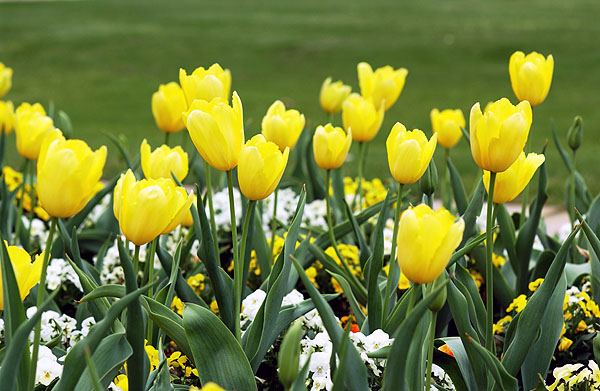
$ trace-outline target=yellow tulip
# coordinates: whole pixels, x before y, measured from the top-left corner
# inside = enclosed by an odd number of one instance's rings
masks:
[[[347,135],[341,127],[334,127],[331,123],[324,126],[318,126],[313,137],[313,151],[315,160],[318,166],[326,170],[339,168],[344,163],[352,142],[352,132],[350,129]]]
[[[486,106],[485,114],[481,112],[479,102],[473,106],[470,113],[470,142],[472,155],[477,165],[482,169],[493,172],[501,172],[507,170],[516,160],[526,144],[532,120],[532,110],[528,101],[522,101],[517,106],[512,105],[508,99],[503,98]]]
[[[192,213],[190,208],[182,222],[181,225],[185,227],[188,227],[193,225],[193,218]],[[196,194],[192,194],[192,198],[193,198],[192,202],[193,208],[197,208],[197,198]]]
[[[289,148],[286,147],[283,154],[275,143],[266,140],[262,134],[258,134],[248,140],[240,152],[238,168],[238,180],[240,189],[244,196],[250,200],[261,200],[267,198],[276,188],[284,172],[288,160]]]
[[[320,104],[324,111],[328,112],[330,114],[335,114],[341,111],[343,102],[349,95],[351,91],[351,87],[347,85],[344,85],[342,81],[337,81],[332,84],[332,78],[328,77],[322,84],[320,92]]]
[[[151,101],[152,112],[156,123],[159,129],[164,132],[177,132],[185,128],[181,114],[187,110],[187,103],[182,89],[178,84],[174,82],[160,85],[158,91],[153,93]]]
[[[145,138],[140,146],[141,160],[141,164],[143,172],[146,178],[151,179],[166,178],[172,180],[171,171],[180,182],[188,175],[188,156],[179,145],[171,149],[168,145],[163,145],[153,151]]]
[[[438,135],[438,142],[445,148],[449,149],[455,146],[462,136],[461,128],[465,128],[466,124],[462,110],[458,109],[455,110],[447,109],[440,112],[436,107],[430,113],[433,131]]]
[[[267,140],[276,143],[282,152],[287,148],[293,149],[296,144],[301,133],[305,125],[305,117],[296,110],[287,110],[283,102],[276,100],[269,108],[262,121],[262,133]]]
[[[16,246],[8,246],[7,242],[4,240],[18,285],[21,300],[24,300],[28,295],[32,288],[39,283],[41,276],[44,253],[35,256],[34,262],[31,262],[31,257],[26,250]],[[0,310],[4,310],[3,285],[0,271]]]
[[[211,382],[207,382],[202,388],[201,391],[224,391],[224,389],[215,383]]]
[[[196,99],[209,101],[215,98],[220,98],[228,100],[230,91],[231,81],[231,72],[227,69],[223,70],[219,64],[215,63],[207,69],[200,67],[196,68],[189,76],[185,69],[180,69],[179,77],[181,86],[183,90],[188,106]]]
[[[132,171],[128,170],[126,174],[122,174],[115,187],[114,191],[113,212],[125,237],[137,245],[143,245],[151,241],[161,234],[168,234],[185,220],[186,215],[193,201],[193,197],[186,192],[184,188],[175,185],[173,180],[163,178],[157,179],[145,179],[137,181]]]
[[[232,100],[232,106],[229,106],[226,100],[222,98],[216,98],[210,101],[198,100],[194,101],[187,112],[183,114],[184,121],[194,145],[202,157],[213,167],[222,171],[228,171],[237,166],[239,154],[244,142],[243,111],[241,100],[235,91]]]
[[[366,62],[362,62],[357,65],[359,83],[361,91],[363,97],[372,99],[377,108],[383,103],[385,104],[385,110],[387,110],[395,103],[403,89],[408,72],[405,68],[401,68],[394,70],[390,65],[379,68],[374,71],[370,65]]]
[[[498,204],[509,202],[516,198],[525,188],[535,173],[537,169],[545,160],[545,156],[533,153],[529,153],[526,158],[523,151],[516,160],[507,170],[497,174],[495,181],[493,201]],[[486,190],[489,188],[490,175],[489,171],[484,171],[483,175],[483,179]]]
[[[379,131],[384,117],[384,106],[382,103],[377,109],[371,99],[366,99],[356,93],[352,93],[343,103],[342,119],[345,130],[351,129],[352,133],[353,141],[360,142],[367,142],[373,139]]]
[[[55,127],[51,118],[45,115],[45,111],[39,103],[32,105],[28,103],[23,103],[17,108],[15,118],[15,123],[16,143],[18,152],[24,157],[30,160],[34,160],[39,156],[41,145],[48,135],[58,132]]]
[[[397,247],[397,258],[401,269],[408,279],[415,283],[424,284],[435,280],[444,270],[453,252],[459,245],[463,236],[464,222],[461,218],[457,220],[444,208],[433,210],[425,204],[421,204],[414,207],[410,207],[402,213],[398,226]]]
[[[437,142],[437,134],[434,133],[432,137],[428,141],[425,134],[418,128],[408,132],[403,124],[397,122],[393,127],[387,139],[386,144],[389,167],[392,175],[397,182],[401,184],[410,184],[415,182],[421,178],[428,166],[435,150]]]
[[[11,88],[12,84],[12,76],[13,72],[12,68],[7,67],[0,61],[0,98],[7,94]]]
[[[11,133],[14,128],[15,120],[14,104],[10,101],[0,101],[0,132],[4,132],[6,134]]]
[[[528,100],[533,107],[539,104],[545,100],[550,88],[552,80],[554,64],[553,56],[551,54],[546,58],[542,55],[536,52],[532,52],[526,55],[522,51],[517,51],[511,55],[509,63],[509,73],[513,90],[517,98],[521,101]]]
[[[47,138],[42,146],[37,163],[37,190],[39,202],[44,210],[54,217],[64,218],[73,216],[81,210],[93,196],[97,192],[105,163],[107,154],[107,150],[104,145],[94,152],[83,140],[65,140],[62,134],[58,133]]]

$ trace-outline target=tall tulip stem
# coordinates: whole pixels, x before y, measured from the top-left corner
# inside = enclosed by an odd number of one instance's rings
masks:
[[[518,229],[522,227],[525,221],[526,216],[529,197],[529,182],[525,187],[522,193],[522,198],[521,213],[519,219],[519,225]],[[529,140],[528,140],[525,147],[525,155],[529,154],[530,149],[530,145]]]
[[[239,261],[236,265],[234,262],[234,298],[235,308],[234,319],[239,319],[241,307],[242,295],[243,287],[246,282],[244,278],[246,274],[246,261],[245,259],[246,245],[250,222],[256,204],[256,200],[249,200],[245,214],[239,253]],[[236,332],[240,326],[239,320],[237,321]]]
[[[402,196],[404,185],[400,183],[397,195],[394,224],[393,231],[392,244],[389,261],[389,267],[384,299],[384,317],[387,317],[388,313],[389,303],[391,294],[396,292],[397,283],[394,277],[394,273],[397,261],[396,256],[396,248],[398,231],[399,219],[401,212]]]
[[[29,173],[29,168],[32,162],[28,159],[25,159],[23,170],[23,179],[20,199],[19,200],[19,204],[17,209],[17,213],[15,221],[15,239],[14,237],[15,242],[20,242],[20,238],[21,226],[23,225],[22,220],[23,211],[24,205],[25,191],[25,187],[28,181]]]
[[[218,234],[215,219],[215,215],[214,210],[212,193],[211,168],[210,164],[206,161],[205,166],[206,190],[206,195],[208,199],[208,202],[210,214],[210,219],[211,229],[213,238],[213,242],[215,253],[215,255],[219,260],[220,254],[218,242]]]
[[[411,293],[410,293],[408,305],[406,313],[406,317],[409,317],[408,316],[412,310],[416,301],[418,295],[421,290],[421,285],[417,283],[413,283]]]
[[[576,156],[575,151],[573,151],[571,160],[572,162],[572,168],[570,173],[569,196],[568,200],[569,214],[571,223],[574,223],[576,221],[575,208],[576,204],[575,200],[576,194],[575,178],[576,168]]]
[[[493,233],[494,217],[493,210],[494,206],[493,197],[496,178],[496,172],[490,172],[489,187],[487,205],[486,241],[486,273],[485,277],[486,281],[486,318],[487,322],[486,327],[486,342],[485,346],[491,353],[494,349],[493,324],[493,271],[494,266],[492,261],[493,255]]]
[[[278,186],[274,191],[273,214],[271,222],[271,240],[270,247],[272,260],[271,258],[272,263],[274,260],[274,253],[273,255],[274,249],[275,240],[277,224],[276,218],[277,216],[278,193],[279,188]]]
[[[444,150],[445,154],[443,170],[444,170],[443,175],[441,190],[442,190],[442,198],[443,206],[448,210],[450,210],[452,201],[451,191],[450,176],[450,169],[448,164],[450,157],[450,150],[446,148]]]
[[[429,332],[428,352],[427,357],[427,367],[425,375],[426,377],[426,385],[425,390],[431,390],[431,375],[433,359],[433,350],[434,344],[436,323],[437,317],[437,312],[432,311],[432,315],[430,323]]]
[[[362,190],[363,172],[365,156],[365,150],[366,150],[364,142],[359,142],[358,145],[359,150],[358,167],[358,185],[357,190],[353,199],[352,206],[355,207],[358,199],[358,204],[359,210],[362,210]]]
[[[29,224],[26,239],[28,246],[30,243],[31,232],[34,215],[35,206],[37,202],[35,189],[34,184],[34,180],[36,169],[34,164],[31,164],[30,169],[30,176],[29,174],[30,182],[30,201],[29,220]]]
[[[241,273],[243,267],[240,263],[238,248],[237,229],[237,225],[235,213],[235,208],[233,190],[233,185],[232,170],[227,170],[227,176],[229,199],[231,229],[234,263],[234,315],[235,335],[238,341],[241,341],[240,314],[241,308],[241,292],[236,295],[239,284],[242,278]]]
[[[168,146],[170,137],[170,132],[165,132],[165,139],[164,144]]]
[[[46,281],[47,269],[52,249],[52,242],[56,229],[58,218],[52,217],[49,231],[45,247],[40,280],[37,293],[37,308],[40,308],[44,300]],[[41,319],[35,324],[31,364],[29,376],[30,382],[30,387],[27,389],[33,389],[37,367],[37,363],[41,333]]]

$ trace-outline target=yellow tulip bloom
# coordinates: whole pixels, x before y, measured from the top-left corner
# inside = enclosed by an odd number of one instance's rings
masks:
[[[470,113],[470,142],[472,155],[477,165],[482,169],[493,172],[501,172],[507,170],[516,160],[526,144],[532,121],[532,110],[528,101],[522,101],[517,106],[512,105],[508,99],[503,98],[486,106],[485,114],[481,112],[479,102],[473,106]]]
[[[28,295],[32,288],[39,283],[41,276],[44,253],[35,256],[34,262],[31,262],[31,257],[26,250],[16,246],[8,246],[7,242],[4,241],[11,262],[18,286],[21,300],[24,300]],[[4,310],[3,284],[0,271],[0,310]]]
[[[184,188],[175,185],[174,181],[169,179],[145,179],[137,181],[132,171],[128,170],[126,174],[122,174],[114,189],[113,212],[125,237],[137,245],[143,245],[151,241],[161,234],[168,234],[185,220],[186,215],[193,201],[192,196],[187,194]]]
[[[283,102],[276,100],[269,108],[262,120],[262,133],[267,140],[276,143],[282,153],[286,148],[293,149],[296,144],[305,125],[305,117],[296,110],[291,109],[287,111]]]
[[[345,100],[342,106],[342,119],[344,127],[347,131],[351,128],[352,132],[353,141],[360,142],[367,142],[373,139],[379,131],[384,117],[384,106],[382,103],[377,109],[371,99],[366,99],[357,93],[353,93]]]
[[[75,139],[67,140],[58,132],[45,140],[40,152],[37,164],[37,191],[40,204],[47,213],[54,217],[64,218],[73,216],[82,209],[98,190],[107,154],[107,150],[104,145],[94,152],[90,148],[84,141]]]
[[[235,91],[232,100],[232,106],[228,105],[224,98],[216,98],[211,101],[195,100],[187,112],[183,114],[185,123],[191,138],[200,155],[213,167],[222,171],[228,171],[237,166],[239,154],[244,143],[243,110],[241,100]]]
[[[408,132],[403,124],[397,122],[393,127],[387,139],[386,144],[389,167],[392,175],[397,182],[403,184],[410,184],[415,182],[420,179],[425,172],[432,158],[437,142],[437,134],[434,133],[432,137],[428,141],[425,134],[418,128]]]
[[[390,65],[379,68],[374,71],[370,65],[366,62],[362,62],[357,65],[359,83],[361,91],[363,97],[372,99],[377,108],[383,103],[385,104],[385,110],[387,110],[395,103],[403,89],[408,72],[405,68],[401,68],[394,70]]]
[[[209,101],[215,98],[221,98],[228,101],[231,84],[231,72],[227,69],[224,70],[217,62],[207,69],[200,67],[196,68],[189,76],[185,69],[180,69],[179,74],[180,83],[184,93],[188,106],[190,106],[196,99]]]
[[[205,384],[200,391],[224,391],[224,389],[215,383],[211,382],[209,382]]]
[[[276,188],[284,172],[288,160],[289,148],[286,147],[283,154],[275,143],[266,140],[262,134],[258,134],[248,140],[240,152],[238,168],[238,181],[240,189],[246,198],[253,200],[261,200],[267,198]]]
[[[536,52],[532,52],[526,55],[522,51],[517,51],[511,55],[509,63],[509,74],[513,90],[517,98],[521,101],[528,100],[533,107],[539,104],[545,100],[551,85],[553,74],[554,62],[552,54],[546,58],[542,55]]]
[[[32,105],[28,103],[23,103],[17,108],[15,118],[15,123],[16,143],[18,152],[24,157],[30,160],[34,160],[39,156],[41,145],[48,135],[57,132],[52,120],[50,117],[46,116],[45,111],[39,103]]]
[[[408,279],[415,283],[424,284],[435,280],[444,270],[453,252],[459,245],[462,239],[464,228],[464,222],[461,218],[457,220],[446,209],[441,208],[436,211],[423,203],[415,207],[411,207],[402,213],[398,226],[397,247],[397,258],[401,269]]]
[[[525,188],[535,173],[538,167],[542,165],[545,160],[545,156],[533,153],[529,153],[526,158],[523,151],[516,160],[507,170],[497,174],[495,181],[493,201],[498,204],[509,202],[516,198]],[[489,188],[490,175],[489,171],[484,171],[483,175],[483,179],[486,190],[490,189]]]
[[[193,216],[190,208],[186,214],[186,215],[181,223],[181,225],[185,227],[189,227],[193,225]],[[197,196],[196,194],[192,194],[192,198],[193,198],[192,202],[192,206],[193,208],[197,208]]]
[[[6,95],[11,88],[12,84],[12,78],[13,72],[12,68],[7,67],[0,61],[0,98]]]
[[[156,123],[159,129],[164,132],[178,132],[184,128],[183,118],[181,114],[187,110],[187,103],[183,91],[179,85],[173,81],[169,83],[160,85],[158,91],[153,93],[151,101],[152,112]]]
[[[438,142],[445,148],[449,149],[455,146],[462,136],[462,128],[466,127],[466,122],[462,110],[458,109],[454,110],[450,109],[446,109],[440,112],[437,108],[434,108],[430,114],[433,131],[438,135]]]
[[[188,173],[188,156],[179,145],[171,149],[168,145],[163,145],[152,151],[150,146],[144,138],[140,148],[141,158],[141,164],[144,175],[147,179],[154,179],[163,178],[172,179],[171,171],[179,181],[183,181]]]
[[[341,81],[332,82],[332,78],[328,77],[323,83],[321,87],[319,101],[323,110],[330,114],[335,114],[341,111],[343,102],[351,94],[351,87],[345,84]]]
[[[315,160],[318,166],[326,170],[339,168],[344,163],[352,142],[352,132],[350,129],[347,135],[341,127],[334,127],[331,123],[324,126],[318,126],[313,137],[313,151]]]
[[[15,122],[15,117],[14,106],[11,101],[0,101],[0,132],[4,132],[6,134],[11,133],[14,128]]]

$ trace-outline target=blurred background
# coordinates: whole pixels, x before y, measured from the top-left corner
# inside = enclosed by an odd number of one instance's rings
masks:
[[[546,101],[534,109],[530,149],[539,152],[548,139],[547,158],[549,166],[551,202],[560,202],[567,173],[552,140],[552,121],[566,147],[566,132],[576,114],[584,118],[584,144],[577,156],[577,163],[594,195],[600,191],[600,165],[598,160],[600,111],[600,0],[567,1],[551,0],[485,2],[433,0],[412,2],[338,0],[266,1],[133,0],[127,1],[0,1],[0,60],[14,69],[13,88],[5,98],[16,102],[41,102],[47,109],[49,102],[70,115],[75,137],[87,140],[93,147],[109,145],[109,159],[104,177],[110,177],[124,168],[116,149],[104,133],[122,135],[131,151],[137,151],[144,137],[156,148],[165,138],[155,126],[150,107],[151,96],[161,83],[177,80],[180,66],[188,71],[217,62],[232,71],[232,90],[238,91],[243,103],[247,138],[260,131],[260,122],[270,104],[278,98],[306,115],[308,132],[329,120],[318,104],[319,87],[326,77],[344,81],[358,91],[356,64],[367,60],[374,68],[387,65],[409,69],[403,93],[386,115],[382,129],[368,150],[366,177],[389,177],[384,142],[393,124],[398,121],[431,134],[430,109],[461,108],[467,118],[471,107],[477,101],[485,103],[505,96],[516,103],[508,75],[508,59],[515,50],[553,54],[555,63],[553,83]],[[451,153],[456,166],[463,174],[469,192],[481,175],[471,158],[467,143],[463,139]],[[356,175],[355,161],[342,167],[345,175]],[[184,143],[186,132],[171,136],[171,144]],[[8,162],[19,168],[21,161],[13,152]],[[14,135],[9,136],[9,149],[14,143]],[[190,151],[194,148],[188,140],[186,148]],[[339,113],[334,120],[341,125]]]

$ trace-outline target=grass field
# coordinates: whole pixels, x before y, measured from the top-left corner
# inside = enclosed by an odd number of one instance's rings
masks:
[[[96,146],[108,142],[103,132],[125,135],[133,150],[145,136],[153,145],[162,142],[163,136],[155,127],[150,110],[150,96],[160,83],[177,80],[179,66],[188,70],[218,62],[232,71],[234,88],[242,98],[248,135],[258,132],[261,119],[271,102],[278,98],[306,114],[310,129],[328,119],[317,104],[320,85],[326,76],[341,79],[357,90],[356,64],[364,59],[374,66],[389,64],[410,70],[404,91],[395,106],[387,114],[381,131],[369,151],[367,176],[388,176],[384,140],[395,121],[430,132],[429,112],[433,108],[460,108],[467,114],[475,101],[486,102],[506,96],[515,101],[508,75],[508,58],[516,50],[552,53],[556,59],[553,84],[546,102],[535,108],[531,148],[537,152],[551,136],[551,119],[563,136],[575,115],[582,115],[585,122],[584,146],[578,155],[578,162],[594,194],[600,191],[600,165],[596,154],[600,141],[596,134],[600,123],[599,99],[600,83],[600,4],[597,0],[577,1],[544,0],[479,2],[438,0],[409,2],[339,0],[267,1],[138,0],[134,1],[0,2],[0,61],[14,68],[13,89],[6,98],[15,101],[52,102],[71,116],[77,136]],[[554,203],[559,201],[566,172],[552,141],[546,151],[550,166],[550,192]],[[465,184],[471,188],[478,173],[464,141],[452,153],[456,165],[466,176]],[[108,172],[113,173],[120,169],[115,148],[110,144]],[[345,173],[355,174],[354,165],[348,165]],[[11,158],[15,165],[19,161],[14,153]]]

